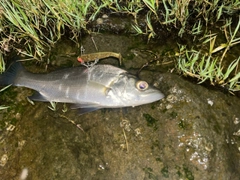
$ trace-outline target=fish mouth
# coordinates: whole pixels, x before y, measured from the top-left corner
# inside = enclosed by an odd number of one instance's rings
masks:
[[[140,101],[139,105],[144,104],[146,104],[161,100],[162,99],[166,96],[158,90],[153,90],[151,91],[146,94],[140,96],[139,103]]]
[[[165,97],[164,94],[163,94],[160,92],[156,93],[153,93],[149,94],[146,98],[149,102],[149,103],[157,101]]]

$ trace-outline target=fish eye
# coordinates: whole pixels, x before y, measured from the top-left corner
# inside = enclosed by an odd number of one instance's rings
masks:
[[[137,89],[143,91],[147,89],[148,87],[148,83],[145,81],[137,81],[136,84]]]

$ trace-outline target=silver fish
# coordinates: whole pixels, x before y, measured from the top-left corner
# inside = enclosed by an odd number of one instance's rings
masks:
[[[25,87],[38,91],[35,94],[29,97],[31,100],[38,101],[60,102],[67,103],[73,103],[75,108],[80,108],[80,114],[103,108],[117,108],[131,106],[136,106],[153,102],[161,99],[165,96],[160,91],[148,85],[148,83],[138,79],[124,70],[110,65],[95,65],[91,67],[76,67],[68,68],[44,74],[36,74],[26,71],[23,67],[20,62],[15,62],[9,69],[0,76],[0,85],[11,85]]]

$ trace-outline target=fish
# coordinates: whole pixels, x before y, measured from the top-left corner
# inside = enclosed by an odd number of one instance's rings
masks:
[[[110,57],[114,57],[118,59],[119,60],[119,64],[122,65],[122,57],[120,53],[110,52],[96,52],[98,53],[83,54],[77,57],[78,62],[83,63],[84,63],[97,60],[102,59],[104,59]]]
[[[37,91],[31,96],[27,98],[33,101],[52,102],[71,103],[73,109],[80,109],[79,114],[82,114],[104,108],[112,108],[133,107],[154,102],[164,98],[164,95],[161,91],[150,85],[145,81],[139,79],[125,70],[111,65],[103,64],[97,64],[88,67],[82,66],[66,68],[50,72],[51,73],[32,73],[26,70],[19,61],[15,61],[3,74],[0,74],[0,86],[9,85],[29,88]]]

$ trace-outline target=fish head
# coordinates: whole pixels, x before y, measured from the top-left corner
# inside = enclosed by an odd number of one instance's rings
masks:
[[[112,99],[116,105],[119,104],[119,107],[130,106],[137,106],[139,105],[151,103],[159,100],[163,98],[164,98],[164,94],[162,93],[157,89],[149,85],[146,81],[140,80],[135,76],[131,75],[127,73],[124,73],[120,74],[116,81],[113,82],[107,93],[107,97]]]

